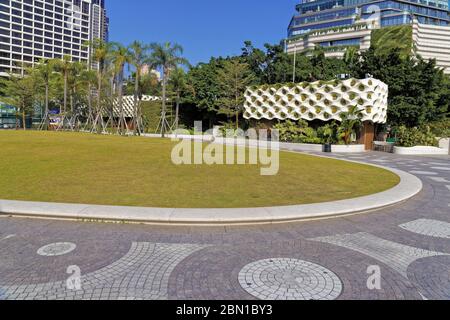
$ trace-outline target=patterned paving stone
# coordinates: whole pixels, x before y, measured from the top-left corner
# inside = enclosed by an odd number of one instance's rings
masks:
[[[436,172],[426,171],[416,171],[414,170],[409,172],[412,174],[419,175],[437,175],[437,173]]]
[[[411,224],[425,218],[435,221],[449,221],[450,175],[447,170],[430,169],[450,166],[450,157],[407,157],[375,152],[354,155],[330,155],[342,159],[360,158],[355,160],[381,164],[409,171],[435,172],[432,176],[418,175],[425,185],[420,195],[400,205],[365,214],[342,218],[267,226],[227,227],[210,228],[88,223],[7,218],[0,218],[0,299],[232,299],[266,299],[274,289],[262,289],[252,295],[242,287],[240,273],[246,266],[271,258],[315,262],[317,267],[310,269],[319,273],[323,265],[339,279],[343,291],[336,299],[421,299],[421,295],[429,299],[450,299],[450,258],[447,238],[441,237],[444,233],[441,226],[430,226],[429,220],[426,224]],[[332,291],[330,286],[322,285],[330,278],[298,277],[298,265],[294,264],[289,270],[269,269],[258,278],[262,285],[294,283],[294,289],[279,292],[282,298],[299,299],[300,292],[306,300],[305,288],[325,288],[322,294]],[[46,243],[75,242],[78,248],[70,254],[52,257],[41,257],[35,252]],[[367,286],[367,266],[382,264],[382,290],[370,290]],[[68,290],[66,280],[71,274],[66,274],[66,268],[72,265],[81,266],[80,290]],[[415,233],[399,228],[406,221],[412,221],[407,227],[426,234]],[[328,241],[308,241],[308,239],[322,239]]]
[[[15,237],[17,235],[13,234],[9,234],[11,235],[8,235],[2,238],[0,238],[0,241],[2,241],[10,239]]]
[[[432,180],[436,182],[443,183],[450,183],[450,181],[446,180],[445,178],[439,177],[428,177]]]
[[[306,261],[294,259],[277,259],[273,258],[254,262],[245,266],[239,274],[239,281],[242,288],[255,297],[262,300],[333,300],[338,298],[342,291],[342,284],[339,278],[331,271],[319,265]]]
[[[310,240],[328,243],[347,248],[361,253],[371,257],[387,265],[397,271],[407,279],[407,274],[408,266],[416,260],[428,257],[441,256],[447,256],[448,254],[426,250],[408,246],[382,239],[367,233],[361,232],[362,233],[350,234],[346,234],[327,237],[321,237]]]
[[[442,166],[444,167],[449,165],[449,163],[435,162],[430,162],[427,164],[437,166]]]
[[[44,246],[38,249],[37,254],[41,256],[53,257],[54,256],[59,256],[67,254],[75,250],[76,249],[76,245],[72,243],[66,242],[61,242],[59,243],[55,243]]]
[[[419,260],[411,264],[408,271],[408,277],[413,281],[423,294],[427,300],[450,300],[450,256],[441,256],[420,260]]]
[[[14,286],[0,286],[3,299],[16,299],[20,300],[29,299],[55,299],[59,300],[66,299],[92,299],[96,300],[105,299],[133,300],[138,299],[148,299],[155,300],[168,299],[167,290],[169,276],[175,266],[182,260],[191,254],[206,247],[201,245],[137,243],[133,243],[128,253],[117,261],[103,268],[88,274],[82,275],[80,279],[81,290],[70,290],[66,281],[61,281],[49,283]]]
[[[401,228],[411,232],[427,236],[439,238],[445,238],[450,239],[450,223],[435,220],[427,219],[419,219],[417,220],[400,225]]]

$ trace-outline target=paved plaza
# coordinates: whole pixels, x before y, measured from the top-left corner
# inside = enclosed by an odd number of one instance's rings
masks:
[[[0,217],[0,299],[253,299],[307,300],[360,299],[450,299],[450,156],[425,157],[405,156],[373,152],[354,155],[334,155],[334,157],[377,164],[412,173],[422,180],[424,188],[420,194],[404,203],[368,213],[332,219],[273,225],[219,227],[177,227],[130,224],[86,223],[65,221]],[[379,288],[368,286],[374,270],[380,273]]]

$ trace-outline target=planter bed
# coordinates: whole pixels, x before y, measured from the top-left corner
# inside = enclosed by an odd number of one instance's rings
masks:
[[[428,146],[416,146],[414,147],[394,147],[394,154],[405,155],[448,155],[449,151],[448,150],[436,147]]]

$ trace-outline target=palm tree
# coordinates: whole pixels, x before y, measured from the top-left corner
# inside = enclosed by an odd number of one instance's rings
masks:
[[[179,110],[181,95],[183,92],[187,87],[186,74],[183,69],[179,68],[176,68],[171,74],[169,79],[169,83],[168,83],[171,90],[174,94],[176,103],[176,110],[174,126],[175,130],[177,130],[179,126]]]
[[[139,108],[140,92],[140,86],[141,74],[143,69],[146,65],[150,65],[150,59],[148,53],[150,47],[141,43],[142,42],[135,41],[128,47],[129,53],[129,61],[131,65],[135,68],[135,77],[134,100],[134,106],[133,129],[134,135],[138,134],[139,136],[142,132],[142,128],[141,117]]]
[[[69,85],[70,93],[70,110],[71,117],[69,123],[72,130],[75,129],[75,125],[77,124],[79,116],[79,110],[75,110],[75,105],[77,101],[76,100],[79,95],[80,91],[83,91],[82,88],[85,84],[85,82],[82,76],[86,67],[84,63],[78,62],[73,62],[71,70],[68,81]]]
[[[351,137],[355,129],[359,129],[362,125],[362,121],[363,115],[362,110],[358,108],[359,107],[355,105],[349,107],[348,112],[344,112],[340,114],[341,122],[338,128],[338,135],[344,142],[347,146],[351,143]]]
[[[103,116],[102,99],[103,83],[103,79],[107,61],[111,50],[111,44],[106,42],[101,39],[95,39],[94,41],[88,42],[87,46],[90,46],[93,53],[91,58],[96,65],[97,73],[97,104],[96,108],[97,113],[96,118],[94,122],[94,128],[96,128],[101,121],[103,127]]]
[[[349,68],[350,72],[353,72],[355,66],[359,59],[358,50],[356,47],[348,47],[345,52],[344,57],[344,61]]]
[[[171,71],[176,69],[180,65],[189,65],[189,63],[186,59],[181,57],[183,53],[183,48],[179,45],[168,42],[164,44],[160,44],[154,43],[150,45],[152,52],[151,61],[152,59],[152,66],[161,68],[162,72],[162,104],[161,127],[161,134],[163,138],[165,135],[167,121],[166,118],[166,88],[167,84]]]
[[[92,96],[92,88],[95,87],[97,80],[97,76],[96,71],[86,68],[81,72],[80,76],[80,80],[83,85],[84,89],[86,90],[87,106],[88,108],[86,121],[84,129],[85,131],[89,126],[89,125],[94,123],[95,114],[95,110],[93,109]]]
[[[72,66],[71,57],[66,55],[65,55],[62,60],[58,60],[55,65],[55,69],[59,72],[60,72],[64,80],[64,93],[63,108],[62,113],[60,109],[60,111],[63,115],[65,114],[67,110],[68,90],[68,82],[69,74],[71,71]]]
[[[38,130],[47,130],[49,125],[49,102],[50,80],[52,75],[54,71],[55,62],[51,60],[41,60],[35,67],[35,74],[38,78],[38,79],[42,81],[45,88],[45,107],[44,116]]]
[[[111,53],[112,63],[114,67],[114,72],[117,84],[117,89],[119,108],[119,121],[117,126],[119,134],[123,134],[124,131],[127,126],[125,119],[124,111],[123,106],[123,89],[124,71],[125,65],[131,62],[131,57],[130,52],[127,48],[120,44],[114,42],[113,49]]]

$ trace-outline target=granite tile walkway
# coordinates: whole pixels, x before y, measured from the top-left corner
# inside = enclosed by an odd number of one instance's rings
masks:
[[[450,299],[450,170],[450,156],[425,157],[403,156],[372,152],[358,155],[333,155],[338,158],[379,164],[417,174],[424,186],[421,193],[404,203],[369,213],[332,219],[274,225],[214,227],[178,227],[78,222],[0,217],[0,299],[248,299]],[[48,252],[51,247],[51,255],[41,255],[37,252]]]

